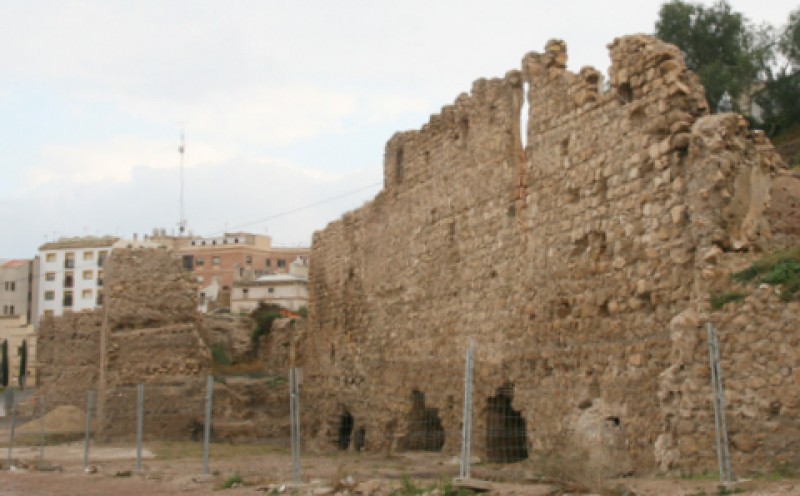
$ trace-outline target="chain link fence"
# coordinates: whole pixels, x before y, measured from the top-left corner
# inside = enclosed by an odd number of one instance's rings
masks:
[[[320,477],[333,477],[356,466],[378,478],[480,479],[530,481],[558,477],[559,470],[574,470],[604,458],[610,465],[594,468],[604,476],[627,475],[634,463],[627,454],[635,451],[628,440],[644,436],[636,425],[626,425],[624,414],[591,394],[592,380],[587,380],[589,394],[581,401],[572,388],[553,379],[532,385],[505,380],[497,382],[495,374],[480,373],[493,367],[469,344],[462,372],[453,368],[454,392],[446,407],[430,405],[422,391],[416,390],[392,408],[405,411],[400,423],[376,428],[362,426],[344,404],[320,426],[318,396],[306,393],[300,368],[256,378],[222,376],[127,385],[103,390],[91,390],[80,396],[50,395],[32,390],[7,389],[3,396],[0,440],[7,449],[5,468],[25,466],[46,470],[66,466],[90,470],[101,464],[132,474],[147,472],[149,463],[156,460],[180,460],[181,470],[196,474],[243,470],[235,461],[236,456],[267,456],[274,474],[297,483]],[[620,381],[602,396],[621,399],[643,392],[643,383]],[[560,404],[574,405],[570,418],[554,415]],[[712,352],[712,370],[719,372],[719,357]],[[317,454],[321,447],[338,453],[333,457]],[[725,394],[720,387],[714,389],[714,400]],[[707,455],[715,457],[715,447],[709,445]],[[311,425],[302,424],[301,419],[315,419]],[[725,477],[731,478],[728,459]]]

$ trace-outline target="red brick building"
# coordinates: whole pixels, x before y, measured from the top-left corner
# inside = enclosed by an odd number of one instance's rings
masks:
[[[272,273],[288,273],[290,264],[299,257],[308,260],[311,250],[307,247],[276,247],[269,236],[239,232],[226,234],[216,237],[170,237],[166,239],[153,238],[153,241],[166,242],[177,256],[181,257],[185,269],[194,272],[201,298],[201,308],[206,308],[204,303],[208,301],[216,301],[216,306],[225,306],[228,300],[235,276],[247,272],[257,276]]]

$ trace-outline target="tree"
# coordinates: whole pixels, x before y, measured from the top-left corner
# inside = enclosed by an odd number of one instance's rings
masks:
[[[734,12],[726,0],[719,0],[710,7],[674,0],[662,5],[656,25],[656,34],[660,39],[678,45],[683,52],[687,67],[697,74],[705,88],[708,101],[712,111],[716,111],[723,96],[727,93],[735,110],[739,110],[739,97],[749,92],[753,83],[767,68],[772,58],[774,37],[769,26],[754,27],[741,13]]]
[[[781,35],[779,42],[779,48],[782,53],[794,67],[795,71],[800,69],[800,8],[790,13],[787,25]]]
[[[2,345],[0,345],[0,384],[3,388],[8,386],[9,378],[8,350],[7,341],[3,341]]]
[[[797,124],[800,120],[800,7],[789,15],[788,23],[781,33],[777,46],[780,53],[786,59],[782,67],[767,71],[767,75],[763,90],[756,96],[756,101],[763,110],[763,125],[768,135],[773,136]]]
[[[19,368],[19,386],[21,390],[24,386],[26,377],[27,359],[27,341],[23,340],[19,348],[19,355],[20,359]]]

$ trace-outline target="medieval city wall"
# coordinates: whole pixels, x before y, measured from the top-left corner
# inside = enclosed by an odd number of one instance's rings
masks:
[[[684,343],[678,332],[688,311],[696,315],[698,336],[710,315],[708,293],[753,251],[768,248],[770,227],[766,217],[772,175],[781,162],[765,139],[749,131],[743,118],[730,114],[709,116],[702,88],[684,65],[678,48],[641,34],[615,40],[611,45],[610,88],[604,93],[598,71],[588,67],[575,74],[565,69],[567,47],[560,41],[549,42],[544,53],[526,54],[521,67],[500,79],[481,80],[418,131],[398,133],[386,144],[384,188],[373,201],[315,234],[311,257],[309,330],[298,354],[303,367],[310,442],[317,447],[334,447],[345,416],[365,449],[400,449],[409,445],[410,421],[421,407],[438,415],[444,435],[442,451],[456,453],[460,447],[464,354],[471,339],[476,346],[473,452],[489,460],[502,461],[494,434],[498,412],[521,415],[512,428],[524,431],[526,453],[548,453],[568,445],[587,449],[593,461],[613,460],[617,473],[656,468],[700,471],[715,464],[708,369],[699,339],[690,358],[680,353]],[[733,447],[737,466],[755,469],[768,465],[767,453],[789,450],[770,436],[756,436],[766,449]],[[761,400],[741,395],[735,409],[759,408]],[[748,364],[728,361],[738,377],[746,377]],[[790,355],[773,356],[791,370]],[[519,113],[528,101],[527,130]],[[768,428],[750,424],[749,431]],[[726,350],[725,330],[720,345]]]

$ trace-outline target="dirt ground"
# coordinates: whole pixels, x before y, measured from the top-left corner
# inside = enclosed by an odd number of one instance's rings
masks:
[[[196,443],[152,443],[143,450],[143,471],[135,474],[135,450],[128,446],[93,446],[90,455],[90,467],[96,472],[84,473],[82,464],[83,448],[81,443],[46,447],[44,468],[57,471],[38,471],[39,447],[14,448],[14,469],[6,467],[5,448],[0,450],[3,468],[0,472],[0,496],[25,495],[126,496],[188,494],[223,494],[227,495],[282,494],[312,495],[337,494],[387,495],[402,488],[439,490],[441,495],[448,480],[452,481],[459,469],[456,459],[433,453],[404,453],[388,457],[369,454],[302,455],[302,485],[292,485],[291,457],[283,449],[255,446],[212,445],[210,466],[212,474],[203,477],[200,446]],[[697,495],[734,494],[771,495],[800,494],[800,480],[761,480],[741,482],[722,492],[713,480],[690,480],[655,478],[629,478],[600,482],[594,481],[617,494],[656,495]],[[489,493],[505,496],[561,494],[570,488],[550,481],[546,482],[509,483],[501,481],[510,477],[525,482],[524,466],[486,466],[478,463],[472,470],[475,481],[467,481],[466,487],[488,489]],[[241,478],[241,484],[222,490],[224,482],[236,480],[234,476]]]

